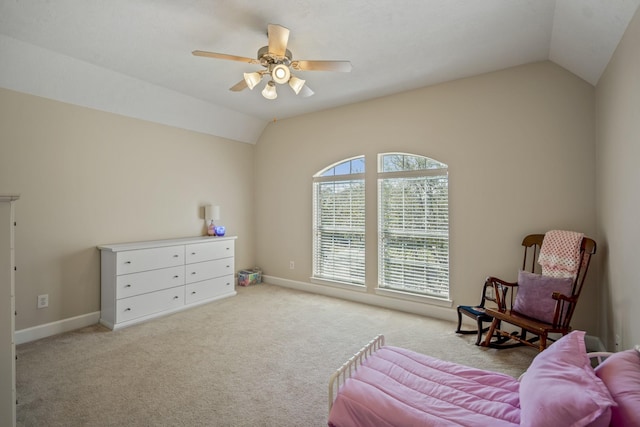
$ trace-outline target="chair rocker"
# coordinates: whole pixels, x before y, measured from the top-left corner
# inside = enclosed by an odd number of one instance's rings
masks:
[[[492,317],[492,323],[484,340],[481,345],[486,347],[501,348],[507,348],[523,345],[527,345],[542,351],[547,347],[548,341],[555,341],[548,335],[553,334],[567,335],[571,330],[570,323],[584,283],[592,255],[596,252],[596,242],[588,237],[583,237],[580,246],[577,272],[573,278],[558,279],[539,275],[530,279],[523,273],[519,273],[519,282],[508,282],[491,276],[486,280],[495,288],[495,292],[501,292],[505,289],[511,289],[509,301],[505,299],[495,308],[486,308],[486,315]],[[532,301],[532,305],[549,306],[549,310],[534,317],[528,311],[526,315],[514,308],[523,307],[522,300],[518,304],[517,300],[518,288],[524,293],[524,282],[533,280],[533,287],[526,286],[541,295],[538,301]],[[529,273],[537,273],[540,269],[536,262],[545,234],[533,234],[525,237],[522,244],[525,248],[525,252],[522,271],[530,263]],[[505,324],[512,325],[511,331],[501,327]],[[561,289],[560,280],[565,291],[561,292],[556,289]],[[513,328],[521,330],[513,332]],[[531,338],[526,337],[529,332]],[[544,286],[538,288],[534,286]]]
[[[490,323],[494,319],[486,313],[486,303],[491,302],[499,307],[505,299],[508,288],[504,287],[497,294],[493,283],[488,280],[484,284],[482,289],[481,300],[477,306],[459,305],[457,308],[458,324],[455,332],[461,334],[477,334],[477,339],[475,344],[479,346],[482,340],[482,335],[489,330],[489,326],[484,327],[484,323]],[[475,320],[477,324],[477,329],[473,330],[465,330],[461,329],[462,323],[462,316],[463,314]]]

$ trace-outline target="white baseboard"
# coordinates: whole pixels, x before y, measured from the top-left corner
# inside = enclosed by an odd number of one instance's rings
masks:
[[[100,311],[90,313],[54,322],[20,330],[15,332],[15,340],[17,345],[33,341],[50,336],[92,325],[98,323],[100,318]]]

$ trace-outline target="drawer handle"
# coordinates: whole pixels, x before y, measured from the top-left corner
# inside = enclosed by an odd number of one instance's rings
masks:
[[[230,284],[230,282],[227,282],[226,285],[229,286]]]
[[[174,254],[173,256],[174,258],[178,258],[180,256],[178,254]]]
[[[196,293],[196,291],[192,291],[191,294],[191,295],[195,295]]]
[[[196,255],[196,252],[192,252],[191,255]]]
[[[226,265],[226,268],[230,268],[230,265]]]
[[[174,300],[179,299],[179,296],[174,296],[173,300],[174,298]]]
[[[196,275],[196,272],[191,272],[192,275]]]
[[[179,275],[176,275],[172,278],[176,279],[179,278]]]
[[[125,261],[124,264],[131,264],[131,261]]]
[[[127,308],[123,311],[128,312],[126,311],[131,311],[131,308]]]
[[[125,284],[125,288],[131,288],[132,285],[131,284],[127,284],[126,286]]]

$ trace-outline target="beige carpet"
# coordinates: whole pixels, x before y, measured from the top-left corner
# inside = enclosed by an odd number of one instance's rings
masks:
[[[238,290],[238,296],[113,332],[98,325],[17,346],[18,426],[325,426],[327,415],[327,385],[330,374],[377,333],[383,333],[389,345],[401,346],[444,359],[519,376],[537,353],[531,348],[496,350],[474,346],[475,335],[458,336],[452,323],[268,285],[262,284]]]

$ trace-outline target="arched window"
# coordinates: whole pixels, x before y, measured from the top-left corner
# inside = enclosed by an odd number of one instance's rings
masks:
[[[355,285],[364,285],[365,279],[365,160],[363,155],[331,165],[314,175],[313,182],[313,228],[313,278]]]
[[[449,298],[449,238],[448,205],[448,172],[446,164],[426,157],[402,153],[385,153],[378,156],[378,288],[422,294],[443,298]]]

